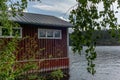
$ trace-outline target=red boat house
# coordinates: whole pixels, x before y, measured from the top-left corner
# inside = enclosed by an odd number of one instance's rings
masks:
[[[27,36],[31,37],[35,37],[36,44],[38,45],[37,49],[42,49],[39,54],[38,52],[37,55],[34,61],[38,63],[41,67],[39,71],[50,71],[58,69],[61,69],[67,71],[69,70],[69,59],[68,55],[69,37],[68,28],[73,26],[70,23],[53,16],[46,15],[40,14],[27,13],[23,13],[23,16],[16,15],[18,16],[11,18],[11,20],[16,22],[20,24],[20,27],[13,29],[14,31],[18,31],[19,33],[19,38],[23,38]],[[29,44],[31,47],[32,42],[28,42],[30,41],[27,39],[25,39],[21,41],[19,45],[20,47],[24,47],[23,48],[17,56],[17,57],[19,61],[23,62],[27,60],[23,60],[21,61],[21,56],[26,55],[25,48],[26,50],[26,44]],[[12,32],[11,34],[6,36],[6,38],[12,38],[13,36]],[[4,34],[0,34],[1,38],[3,35]],[[1,32],[5,30],[3,29],[1,29]],[[43,62],[39,62],[41,61],[42,58],[43,60]]]

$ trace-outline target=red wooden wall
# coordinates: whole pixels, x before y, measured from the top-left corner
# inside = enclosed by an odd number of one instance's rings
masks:
[[[42,64],[39,64],[40,65],[38,66],[43,65],[42,68],[42,69],[47,68],[46,71],[49,68],[51,68],[51,70],[57,67],[62,68],[60,67],[64,68],[68,68],[69,66],[69,59],[67,53],[67,28],[58,28],[60,27],[56,28],[54,26],[54,28],[50,26],[48,27],[37,26],[29,25],[21,25],[22,27],[22,37],[24,37],[28,36],[32,38],[34,38],[34,40],[29,40],[31,39],[27,38],[23,40],[19,43],[19,48],[21,49],[17,55],[18,60],[23,61],[27,60],[27,57],[28,59],[30,55],[33,56],[35,55],[35,60],[33,61],[37,61],[39,63],[39,60],[42,59],[47,59],[43,61]],[[62,39],[38,39],[38,28],[49,29],[55,29],[62,30]],[[27,49],[28,46],[31,50],[29,53],[29,49]],[[34,42],[37,45],[33,45]],[[38,49],[44,49],[42,50],[38,51],[40,50]],[[34,46],[38,45],[37,46],[37,47]],[[47,64],[49,65],[46,65]]]
[[[59,68],[64,69],[68,69],[69,67],[69,61],[67,49],[67,28],[54,27],[48,26],[49,27],[44,26],[43,28],[43,26],[27,25],[21,25],[22,29],[22,38],[25,38],[23,39],[19,42],[17,51],[15,51],[19,53],[16,53],[17,60],[19,61],[16,61],[22,64],[28,62],[33,62],[37,63],[39,67],[38,67],[40,71],[45,71],[49,70],[47,71],[53,70]],[[62,39],[38,39],[38,28],[47,29],[54,29],[61,30],[62,32]],[[33,58],[35,59],[32,60],[28,60],[32,58]],[[6,40],[10,40],[8,37]]]
[[[60,57],[64,58],[62,57],[67,57],[67,29],[65,28],[50,28],[53,29],[58,29],[62,30],[62,39],[38,39],[38,32],[37,34],[38,30],[38,27],[30,26],[26,26],[28,27],[24,26],[22,29],[22,33],[23,31],[22,35],[23,37],[30,36],[31,38],[35,37],[35,41],[38,42],[36,44],[38,47],[38,49],[44,49],[42,50],[41,50],[39,54],[42,55],[38,58],[49,58],[51,56],[53,58],[62,58]],[[20,46],[20,47],[25,48],[26,44],[30,44],[28,45],[34,44],[28,40],[30,39],[25,39],[21,41]],[[23,49],[21,53],[20,52],[19,56],[23,54],[24,53],[25,54],[26,53],[24,49]]]

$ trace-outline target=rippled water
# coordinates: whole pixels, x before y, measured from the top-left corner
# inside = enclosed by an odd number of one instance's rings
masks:
[[[97,54],[97,58],[95,62],[96,64],[96,71],[97,71],[95,75],[95,76],[90,75],[87,71],[86,69],[87,63],[84,55],[84,51],[83,49],[82,54],[81,56],[77,54],[73,54],[72,50],[71,52],[71,46],[69,49],[70,65],[70,80],[120,80],[120,46],[99,46],[96,48]]]

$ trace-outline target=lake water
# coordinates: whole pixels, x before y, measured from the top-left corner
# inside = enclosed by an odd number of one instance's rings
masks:
[[[96,71],[97,71],[95,75],[93,76],[87,72],[86,68],[87,64],[85,57],[85,51],[84,53],[85,47],[84,50],[82,52],[82,53],[81,57],[80,55],[76,53],[77,54],[73,54],[72,50],[71,52],[71,47],[69,47],[69,51],[70,63],[70,80],[120,80],[120,46],[99,46],[96,48],[97,54],[97,58],[95,62],[96,66]]]

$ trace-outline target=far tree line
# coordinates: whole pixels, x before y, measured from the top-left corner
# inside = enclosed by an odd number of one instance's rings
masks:
[[[92,40],[96,39],[95,45],[96,44],[98,46],[119,46],[120,44],[119,34],[117,33],[119,33],[117,29],[115,32],[116,35],[111,35],[111,30],[103,30],[99,31],[97,30],[95,31],[93,36],[90,36],[94,39]],[[70,39],[69,37],[69,42],[70,46],[72,45],[72,41],[71,38]],[[73,36],[73,33],[68,34],[70,35],[70,37],[71,37],[72,34]],[[85,34],[85,32],[81,33],[84,34]],[[73,44],[73,46],[74,46],[74,45]]]

